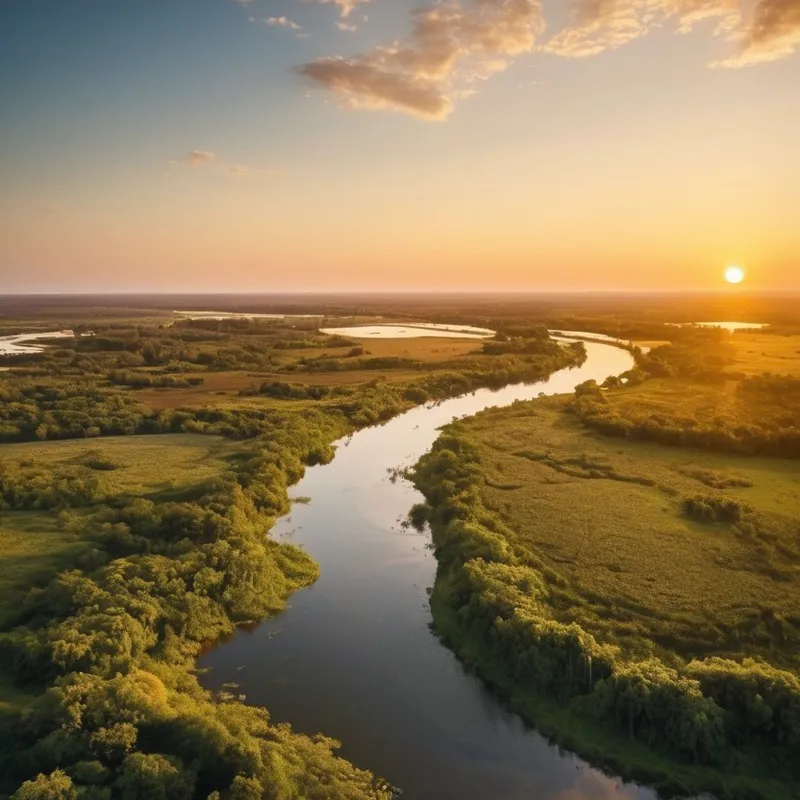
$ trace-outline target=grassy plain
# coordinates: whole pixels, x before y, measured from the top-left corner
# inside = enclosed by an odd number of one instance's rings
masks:
[[[537,552],[566,585],[554,595],[557,619],[574,620],[603,639],[643,652],[653,644],[686,657],[714,654],[735,657],[756,654],[800,670],[800,483],[796,463],[789,460],[734,456],[607,438],[583,427],[568,409],[568,400],[558,398],[510,409],[489,410],[463,425],[466,432],[481,450],[486,473],[481,492],[485,505],[502,517],[521,547]],[[720,492],[742,503],[753,528],[748,534],[730,524],[698,522],[686,515],[682,506],[687,497]],[[625,393],[629,403],[645,401],[649,383]],[[664,402],[661,389],[654,389],[659,402]]]
[[[76,540],[74,536],[59,529],[57,515],[47,512],[25,512],[4,513],[0,518],[0,593],[0,629],[4,629],[9,622],[15,618],[20,599],[33,587],[45,584],[58,572],[71,566],[86,549],[86,544]],[[0,682],[0,704],[5,696],[4,685]]]
[[[155,501],[177,500],[197,496],[208,486],[209,482],[229,469],[229,457],[242,448],[220,437],[191,434],[169,435],[157,436],[111,437],[88,441],[78,440],[8,444],[0,446],[0,465],[30,466],[41,472],[77,477],[91,475],[98,480],[101,496],[112,498],[141,497]],[[20,601],[32,587],[45,585],[60,571],[71,568],[91,546],[91,542],[73,533],[61,522],[59,510],[6,510],[0,513],[0,631],[16,619]],[[0,703],[5,696],[4,684],[0,682]],[[88,464],[103,464],[102,469],[94,468]]]
[[[800,376],[800,335],[780,335],[746,331],[735,331],[729,339],[735,350],[734,363],[731,368],[734,371],[740,371],[746,374],[760,374],[764,372]]]

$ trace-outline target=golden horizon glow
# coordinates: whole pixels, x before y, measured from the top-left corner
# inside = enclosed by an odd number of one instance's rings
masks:
[[[277,4],[227,0],[199,3],[187,20],[173,4],[131,3],[127,14],[113,13],[110,3],[50,3],[61,16],[42,26],[40,3],[2,3],[5,47],[0,75],[4,168],[0,196],[0,275],[3,292],[277,292],[429,290],[589,291],[598,290],[800,291],[800,230],[796,214],[800,163],[791,130],[800,130],[800,104],[795,102],[799,59],[781,19],[770,17],[733,66],[737,45],[709,35],[707,12],[738,5],[714,0],[584,2],[577,0],[462,0],[459,13],[440,14],[438,0],[369,1],[369,20],[337,28],[330,17],[353,0],[283,3],[288,15],[265,25],[252,11]],[[725,280],[730,265],[746,267],[741,286]],[[765,8],[796,4],[799,0],[756,0]],[[219,43],[220,58],[208,59],[208,42]],[[675,36],[666,18],[693,32]],[[620,34],[619,19],[638,22]],[[630,40],[648,34],[652,47]]]
[[[730,284],[739,284],[743,282],[746,276],[745,270],[739,266],[733,265],[729,265],[725,271],[725,280]]]

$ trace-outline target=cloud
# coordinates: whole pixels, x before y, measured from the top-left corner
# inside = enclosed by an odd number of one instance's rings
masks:
[[[539,0],[473,0],[468,5],[458,2],[435,3],[412,11],[412,32],[406,39],[350,58],[338,57],[323,58],[300,67],[300,74],[333,93],[342,106],[365,109],[394,109],[430,119],[444,119],[452,112],[456,100],[474,92],[468,85],[505,69],[511,56],[532,50],[537,36],[544,28]]]
[[[207,151],[191,150],[180,162],[181,164],[192,167],[201,166],[211,163],[215,158],[215,154]]]
[[[302,30],[301,26],[286,16],[282,16],[278,17],[270,17],[265,19],[264,21],[267,25],[287,28],[296,31]]]
[[[358,6],[371,1],[372,0],[309,0],[319,4],[333,4],[338,8],[342,17],[344,18],[348,17],[353,10]]]
[[[573,23],[551,39],[543,48],[547,52],[568,57],[587,57],[622,46],[671,21],[679,33],[688,33],[699,23],[712,20],[716,23],[712,31],[713,35],[738,44],[738,54],[716,62],[712,66],[740,67],[779,59],[792,55],[800,45],[800,0],[755,0],[749,4],[741,0],[579,0],[573,11]],[[743,12],[743,5],[752,8],[748,17]]]
[[[357,32],[357,25],[348,23],[344,21],[340,20],[335,23],[338,29],[344,32]]]
[[[543,49],[547,52],[567,57],[588,57],[610,49],[615,49],[645,35],[669,19],[674,20],[678,31],[684,33],[689,32],[697,22],[716,18],[718,32],[728,30],[740,21],[739,0],[579,0],[573,12],[573,23],[550,40]]]
[[[759,0],[751,16],[738,31],[734,31],[733,36],[739,43],[739,53],[735,56],[716,63],[714,66],[741,67],[778,60],[792,55],[800,46],[800,0]]]

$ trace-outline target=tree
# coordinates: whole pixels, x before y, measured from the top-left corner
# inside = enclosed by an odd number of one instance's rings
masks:
[[[183,768],[178,759],[155,754],[134,753],[126,757],[115,785],[121,800],[189,800],[193,793],[193,782]]]
[[[12,796],[11,800],[74,800],[77,794],[70,777],[61,770],[57,769],[48,775],[40,774],[34,780],[25,782]]]

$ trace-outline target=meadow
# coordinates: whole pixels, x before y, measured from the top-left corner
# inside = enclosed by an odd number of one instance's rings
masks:
[[[481,502],[513,532],[515,545],[539,554],[554,575],[554,618],[567,622],[573,620],[600,637],[632,651],[646,653],[656,645],[669,658],[673,652],[687,658],[712,653],[729,657],[762,656],[800,671],[800,486],[794,461],[731,456],[641,442],[618,442],[583,427],[570,411],[568,399],[542,400],[529,407],[493,410],[479,416],[462,431],[476,445],[484,469]],[[721,495],[742,507],[743,518],[735,524],[695,519],[685,509],[691,498]]]

